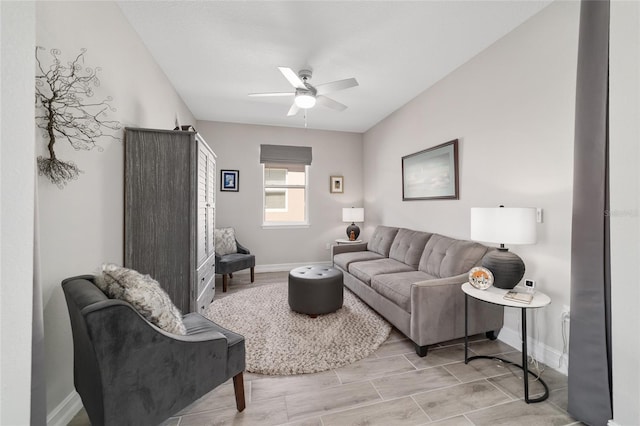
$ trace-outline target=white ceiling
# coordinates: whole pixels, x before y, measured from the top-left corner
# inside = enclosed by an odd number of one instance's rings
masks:
[[[350,107],[342,113],[319,105],[307,112],[308,128],[360,132],[364,132],[545,7],[552,0],[506,1],[474,1],[207,1],[120,1],[121,9],[197,119],[229,122],[298,127],[305,126],[303,114],[293,117],[286,117],[292,98],[251,98],[246,95],[251,92],[292,91],[291,87],[276,67],[285,66],[295,70],[309,68],[313,70],[312,85],[353,77],[359,81],[359,86],[328,95]]]

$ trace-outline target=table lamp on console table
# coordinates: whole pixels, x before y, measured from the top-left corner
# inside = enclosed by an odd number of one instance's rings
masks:
[[[346,233],[350,241],[353,241],[357,239],[360,233],[360,229],[354,222],[364,222],[364,208],[342,208],[342,222],[352,222],[346,229]]]
[[[504,289],[512,289],[517,285],[524,275],[525,269],[524,263],[520,257],[506,248],[504,244],[536,244],[536,208],[507,208],[501,206],[496,208],[471,208],[470,235],[471,240],[501,244],[499,248],[486,254],[482,261],[482,266],[490,270],[494,276],[493,286]]]

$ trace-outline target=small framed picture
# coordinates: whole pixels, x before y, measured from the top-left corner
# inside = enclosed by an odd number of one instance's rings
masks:
[[[344,180],[343,176],[331,176],[330,179],[330,193],[343,193],[344,191]]]
[[[239,170],[221,170],[221,186],[220,191],[226,191],[239,192]]]

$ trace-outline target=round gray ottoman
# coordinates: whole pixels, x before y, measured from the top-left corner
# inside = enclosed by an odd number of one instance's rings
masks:
[[[294,311],[299,313],[306,314],[313,318],[323,314],[331,313],[341,308],[343,304],[343,275],[341,271],[332,267],[316,266],[306,266],[293,269],[289,272],[288,287],[288,300],[290,308]]]

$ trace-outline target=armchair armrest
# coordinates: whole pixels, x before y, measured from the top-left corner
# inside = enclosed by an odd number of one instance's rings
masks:
[[[250,253],[249,249],[248,249],[242,245],[236,240],[237,250],[238,253],[245,254],[250,254]]]
[[[183,336],[168,333],[152,325],[128,304],[122,302],[100,309],[93,309],[84,313],[95,351],[102,383],[107,384],[103,389],[106,414],[118,412],[118,407],[126,407],[129,412],[127,418],[151,414],[146,395],[153,393],[153,403],[161,407],[169,407],[169,412],[181,409],[189,401],[195,400],[217,385],[226,381],[228,344],[227,339],[222,333],[211,331]],[[174,391],[168,392],[157,392],[169,384]],[[115,425],[118,419],[110,419]]]

